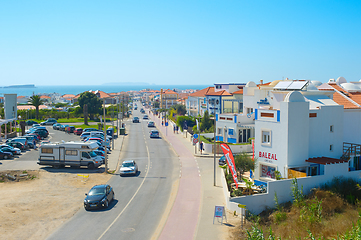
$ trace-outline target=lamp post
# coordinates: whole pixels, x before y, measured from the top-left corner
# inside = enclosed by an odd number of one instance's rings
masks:
[[[215,103],[215,99],[211,99],[210,98],[209,103],[212,103],[213,107],[214,121],[214,144],[213,148],[214,156],[214,186],[216,186],[216,114]]]

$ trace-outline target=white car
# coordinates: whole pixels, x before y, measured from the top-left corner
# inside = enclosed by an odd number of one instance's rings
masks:
[[[136,175],[138,171],[138,167],[135,161],[133,160],[128,160],[123,162],[121,167],[119,171],[120,176],[129,175]]]

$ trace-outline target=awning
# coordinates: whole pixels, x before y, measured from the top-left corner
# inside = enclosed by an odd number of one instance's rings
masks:
[[[325,165],[327,164],[331,164],[344,163],[349,161],[347,160],[338,159],[326,157],[318,157],[316,158],[310,158],[304,161],[306,161],[307,162],[319,164]]]
[[[255,129],[255,124],[246,124],[238,123],[237,126],[238,128],[242,128]]]

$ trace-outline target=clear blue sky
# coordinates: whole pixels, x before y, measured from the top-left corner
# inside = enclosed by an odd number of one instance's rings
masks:
[[[325,82],[330,78],[345,77],[347,81],[359,81],[361,77],[361,1],[348,1],[288,0],[284,1],[254,0],[209,0],[205,1],[195,0],[166,0],[162,1],[150,0],[87,1],[45,0],[17,1],[1,1],[0,6],[0,85],[33,83],[39,85],[65,85],[100,84],[108,82],[148,82],[154,84],[196,84],[212,85],[216,83],[232,83],[264,80],[271,81],[284,78],[317,80]]]

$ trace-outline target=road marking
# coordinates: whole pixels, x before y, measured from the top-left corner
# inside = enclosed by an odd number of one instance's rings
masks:
[[[145,142],[146,147],[148,156],[148,162],[147,166],[146,173],[145,177],[144,177],[142,182],[135,193],[134,194],[127,204],[124,208],[114,220],[108,227],[101,235],[97,240],[100,240],[115,223],[119,218],[122,214],[127,208],[133,200],[137,194],[144,183],[147,177],[149,171],[150,159],[150,154],[148,146],[146,140]],[[145,141],[144,129],[143,132],[144,139]]]

